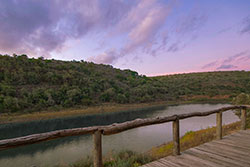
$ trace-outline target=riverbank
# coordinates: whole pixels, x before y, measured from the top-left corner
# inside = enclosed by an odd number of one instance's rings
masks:
[[[226,99],[214,99],[200,98],[198,99],[194,99],[182,101],[170,101],[166,102],[166,101],[148,103],[128,104],[121,104],[109,103],[101,105],[88,107],[83,107],[67,109],[64,109],[56,111],[52,110],[53,111],[44,111],[29,113],[19,113],[1,114],[0,117],[0,124],[12,123],[23,122],[36,121],[52,119],[58,118],[73,117],[84,115],[100,114],[107,113],[118,112],[136,110],[142,110],[150,108],[159,107],[165,107],[174,105],[187,104],[198,104],[209,103],[213,104],[220,103],[228,103],[232,100]]]
[[[173,143],[169,142],[153,148],[152,149],[145,153],[141,154],[130,151],[123,151],[119,153],[110,154],[110,155],[104,158],[104,167],[138,167],[142,165],[153,161],[166,156],[172,155]],[[216,127],[211,127],[209,128],[196,131],[190,131],[185,134],[180,140],[181,146],[181,151],[184,151],[188,149],[211,141],[215,139],[216,139]],[[91,157],[86,159],[80,160],[70,165],[62,164],[57,165],[56,167],[92,167],[92,161]],[[231,124],[225,125],[223,127],[223,136],[225,136],[233,133],[240,129],[240,123],[242,122],[236,122]],[[247,128],[250,128],[250,119],[248,116],[247,121]]]

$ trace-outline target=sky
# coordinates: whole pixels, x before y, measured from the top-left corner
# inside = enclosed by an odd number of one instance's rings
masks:
[[[250,71],[250,0],[244,0],[126,0],[9,0],[0,0],[0,54],[26,54],[30,57],[43,57],[49,59],[70,60],[82,60],[96,63],[108,64],[121,69],[130,69],[136,71],[140,74],[151,76],[182,73],[210,71],[243,70]]]

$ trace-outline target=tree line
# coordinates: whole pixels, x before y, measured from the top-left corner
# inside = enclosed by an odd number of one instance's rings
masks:
[[[104,103],[140,103],[160,101],[167,101],[186,100],[192,98],[224,96],[227,98],[233,97],[240,93],[250,93],[250,71],[211,72],[199,73],[181,74],[153,77],[146,77],[128,69],[124,70],[116,69],[109,65],[95,64],[91,62],[81,61],[70,61],[52,60],[41,58],[28,58],[27,55],[0,55],[0,109],[1,113],[6,112],[29,112],[45,110],[68,108],[82,106],[100,105]]]

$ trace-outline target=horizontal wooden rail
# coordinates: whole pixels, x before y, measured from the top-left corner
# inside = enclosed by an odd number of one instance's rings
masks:
[[[70,136],[76,136],[94,133],[94,132],[98,130],[98,127],[88,127],[86,128],[80,128],[70,129],[60,130],[44,133],[29,135],[27,136],[10,139],[0,140],[0,150],[4,150],[5,149],[19,146],[24,145],[31,144],[54,139],[59,138]]]
[[[140,127],[145,126],[151,125],[158,124],[175,121],[178,117],[179,120],[194,117],[207,116],[213,114],[226,111],[229,110],[233,110],[237,109],[246,108],[246,106],[229,106],[231,107],[226,107],[210,111],[204,112],[196,112],[185,114],[176,115],[170,116],[153,118],[143,119],[138,119],[131,121],[129,121],[122,123],[117,124],[117,123],[107,126],[105,126],[101,128],[103,135],[109,135],[118,133],[131,129]]]
[[[94,142],[94,167],[102,167],[102,155],[101,142],[102,138],[101,135],[110,135],[119,133],[127,130],[145,126],[164,123],[173,121],[173,139],[175,144],[174,149],[174,155],[180,155],[179,130],[179,120],[193,117],[197,117],[206,116],[217,113],[217,138],[220,139],[222,135],[222,112],[230,110],[241,109],[241,121],[242,119],[241,129],[246,129],[246,109],[250,107],[249,105],[242,105],[238,106],[231,106],[205,112],[196,112],[185,114],[176,115],[163,117],[152,118],[142,119],[137,119],[129,121],[122,123],[116,123],[111,125],[103,126],[96,126],[90,127],[59,130],[45,133],[29,135],[27,136],[9,139],[0,140],[0,150],[6,149],[23,145],[31,144],[63,137],[72,136],[76,136],[88,134],[93,134]]]

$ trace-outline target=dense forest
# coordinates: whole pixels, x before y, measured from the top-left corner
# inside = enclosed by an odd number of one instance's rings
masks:
[[[5,55],[0,55],[0,109],[1,113],[6,112],[30,112],[43,110],[68,108],[82,106],[99,105],[105,103],[137,103],[161,101],[175,101],[206,98],[224,98],[229,99],[241,93],[250,93],[250,72],[242,71],[216,72],[209,72],[171,75],[155,77],[148,77],[140,75],[134,71],[116,69],[109,65],[98,64],[82,61],[72,61],[48,60],[41,57],[37,59],[33,58],[29,58],[25,55],[15,55],[11,56]]]

